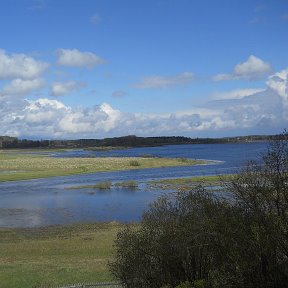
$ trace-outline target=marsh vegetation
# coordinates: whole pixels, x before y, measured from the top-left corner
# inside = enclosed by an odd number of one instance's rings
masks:
[[[8,181],[23,180],[56,176],[60,176],[111,171],[117,171],[133,169],[140,169],[165,167],[182,166],[202,164],[207,162],[200,160],[189,160],[185,162],[175,158],[158,158],[154,157],[150,158],[132,157],[115,157],[81,158],[58,158],[48,157],[48,155],[24,154],[18,151],[7,152],[2,150],[0,153],[0,171],[13,171],[13,173],[0,173],[0,181]]]
[[[127,188],[132,189],[136,189],[138,188],[138,184],[137,181],[131,180],[127,180],[129,181],[117,182],[113,184],[111,181],[102,181],[92,185],[87,185],[71,186],[66,188],[67,190],[82,189],[92,189],[109,190],[113,187]]]

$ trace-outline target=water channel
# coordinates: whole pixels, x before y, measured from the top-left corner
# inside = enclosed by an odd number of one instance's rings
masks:
[[[141,217],[142,212],[160,195],[168,192],[160,189],[149,189],[148,183],[154,180],[185,177],[235,173],[245,165],[248,160],[260,158],[268,144],[263,142],[255,143],[219,144],[173,145],[166,146],[104,151],[92,151],[78,150],[58,152],[50,155],[53,157],[101,157],[110,156],[121,157],[150,155],[157,157],[170,157],[213,160],[210,165],[203,165],[123,171],[119,172],[108,172],[47,178],[31,180],[0,183],[0,227],[33,227],[60,224],[66,224],[80,222],[107,221],[120,221],[125,222],[138,221]],[[137,181],[138,189],[114,187],[108,190],[102,190],[90,188],[82,189],[66,189],[73,186],[91,185],[104,181],[119,182],[129,180]]]

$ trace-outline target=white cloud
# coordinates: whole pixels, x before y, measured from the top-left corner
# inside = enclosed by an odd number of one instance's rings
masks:
[[[156,76],[148,77],[143,79],[139,82],[133,85],[137,88],[143,89],[150,88],[165,88],[169,86],[172,86],[184,84],[192,82],[195,78],[194,74],[190,72],[185,72],[183,73],[178,75],[172,76]]]
[[[213,94],[212,97],[212,98],[216,100],[217,98],[218,100],[225,99],[238,99],[255,94],[261,92],[262,92],[266,89],[254,88],[249,88],[247,89],[238,89],[226,92],[218,92]]]
[[[266,83],[268,87],[276,91],[283,99],[288,101],[288,69],[286,69],[281,71],[280,71],[269,77]]]
[[[82,52],[76,49],[58,49],[57,51],[58,61],[57,61],[59,65],[74,67],[85,67],[87,68],[92,67],[99,64],[104,64],[105,62],[104,60],[95,54],[91,52]]]
[[[272,68],[270,64],[253,55],[250,55],[248,59],[245,62],[237,64],[234,68],[233,73],[229,74],[219,74],[213,77],[214,82],[215,81],[221,81],[232,80],[245,79],[252,80],[261,78],[269,74],[272,70]]]
[[[285,108],[284,114],[286,119],[288,120],[288,69],[285,69],[269,77],[266,83],[268,87],[274,91],[281,97],[283,105]]]
[[[25,96],[34,91],[36,91],[42,88],[43,88],[45,83],[43,79],[39,78],[40,79],[27,80],[19,79],[15,79],[11,81],[11,83],[4,87],[0,92],[0,96],[11,96]]]
[[[29,80],[40,77],[42,73],[46,70],[49,64],[44,62],[38,61],[24,54],[14,54],[8,55],[5,51],[0,49],[0,79],[11,79],[18,78],[22,79]]]
[[[24,109],[23,112],[24,112],[21,118],[22,118],[25,123],[29,125],[30,124],[48,124],[49,127],[49,122],[53,121],[55,125],[64,115],[70,111],[69,107],[67,107],[62,103],[56,100],[51,100],[43,98],[42,100],[41,98],[35,101],[31,101],[25,100],[26,104]]]
[[[67,82],[58,82],[52,83],[51,88],[51,95],[54,96],[63,96],[68,94],[74,91],[76,91],[85,86],[84,83],[76,81],[69,81]]]
[[[248,89],[244,91],[240,90],[230,92],[230,98],[212,101],[199,108],[193,108],[178,112],[162,114],[125,113],[113,108],[107,103],[87,108],[72,108],[57,100],[39,99],[34,101],[10,97],[6,99],[0,98],[0,116],[2,120],[0,128],[0,135],[13,135],[23,137],[60,138],[99,138],[132,134],[147,136],[152,135],[186,135],[190,136],[209,135],[228,135],[240,131],[247,133],[271,133],[280,132],[287,126],[288,112],[288,92],[287,88],[288,74],[288,69],[271,75],[267,81],[267,88],[261,91]],[[36,87],[31,82],[29,87]],[[16,88],[9,88],[18,93]],[[14,87],[11,83],[10,87]]]
[[[272,71],[272,68],[270,64],[265,62],[259,58],[258,58],[253,55],[249,56],[248,60],[242,63],[236,65],[234,69],[234,75],[239,76],[237,77],[257,78],[266,75]]]

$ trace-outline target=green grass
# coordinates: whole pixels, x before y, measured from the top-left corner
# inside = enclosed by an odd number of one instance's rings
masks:
[[[131,180],[129,181],[117,182],[113,184],[112,183],[111,181],[105,181],[101,182],[91,185],[87,185],[73,186],[65,188],[67,190],[81,189],[85,189],[89,188],[92,189],[109,190],[113,187],[121,187],[125,188],[136,189],[138,188],[138,183],[135,181]]]
[[[65,188],[66,190],[83,189],[90,188],[95,189],[106,190],[110,190],[112,185],[112,182],[110,181],[102,181],[104,182],[100,182],[93,185],[87,185],[73,186]]]
[[[200,184],[204,186],[220,186],[225,182],[229,181],[233,175],[215,175],[211,176],[201,176],[182,178],[165,179],[161,180],[151,181],[149,183],[150,188],[171,189],[190,189]]]
[[[106,265],[113,255],[113,241],[122,224],[113,223],[78,224],[67,226],[58,226],[41,228],[25,229],[10,229],[0,228],[0,287],[11,288],[27,288],[52,285],[60,285],[78,283],[87,283],[113,280]]]
[[[137,181],[131,180],[128,181],[118,182],[114,184],[114,186],[119,187],[134,189],[137,189],[138,188],[138,184]]]
[[[22,154],[18,151],[13,153],[0,151],[0,171],[14,171],[10,173],[0,173],[0,181],[5,181],[26,180],[38,178],[43,178],[57,176],[61,176],[79,174],[100,172],[109,171],[116,171],[133,169],[156,168],[162,167],[183,166],[201,164],[206,162],[199,160],[189,160],[184,162],[179,159],[167,158],[116,157],[83,158],[51,158],[44,155]]]
[[[111,189],[112,183],[111,181],[102,181],[104,182],[100,182],[94,185],[93,188],[104,190],[108,190]]]

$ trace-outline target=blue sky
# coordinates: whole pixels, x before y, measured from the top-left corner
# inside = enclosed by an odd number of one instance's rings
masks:
[[[99,138],[132,134],[143,136],[170,135],[182,135],[194,137],[215,137],[254,134],[278,133],[287,128],[288,112],[288,56],[288,1],[284,0],[218,0],[43,0],[1,0],[0,5],[0,115],[3,120],[0,134],[31,138]]]

